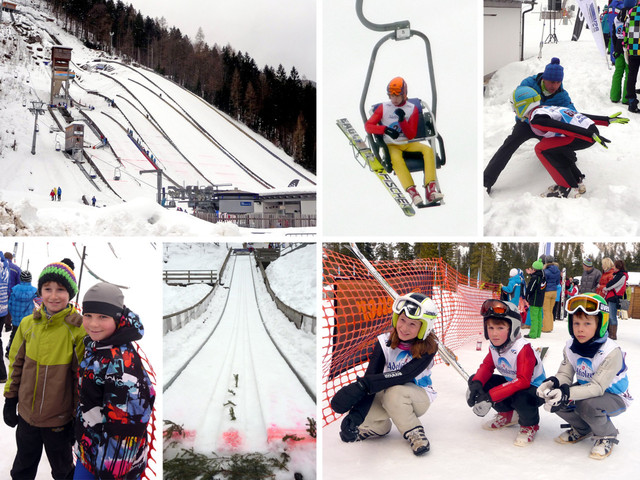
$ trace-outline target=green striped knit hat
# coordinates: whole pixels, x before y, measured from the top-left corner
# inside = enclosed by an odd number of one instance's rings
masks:
[[[41,288],[44,283],[52,281],[56,282],[63,286],[68,291],[70,300],[78,293],[78,289],[75,275],[73,270],[74,264],[70,259],[66,258],[59,262],[52,263],[46,266],[41,273],[38,280],[38,294],[41,295]]]

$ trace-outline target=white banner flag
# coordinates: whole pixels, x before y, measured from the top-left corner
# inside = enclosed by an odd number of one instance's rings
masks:
[[[595,0],[578,0],[578,4],[584,18],[585,23],[591,32],[596,43],[602,55],[607,59],[606,47],[605,47],[603,34],[599,18],[598,11]]]

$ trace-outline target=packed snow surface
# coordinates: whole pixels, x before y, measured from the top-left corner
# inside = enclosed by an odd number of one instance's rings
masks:
[[[315,396],[316,335],[297,329],[277,308],[269,296],[251,255],[232,255],[206,312],[178,330],[164,336],[165,419],[183,425],[188,434],[182,445],[206,453],[213,451],[221,453],[256,451],[275,452],[283,448],[281,437],[289,432],[304,437],[308,417],[315,417],[315,404],[267,335],[267,330],[277,346]],[[277,478],[290,478],[292,472],[302,472],[305,478],[315,478],[315,442],[290,446],[291,461],[289,474],[278,473]],[[298,277],[300,283],[309,285],[309,278],[315,278],[316,267],[309,269],[302,265],[288,271],[287,275]],[[170,244],[164,258],[171,258],[174,246],[178,254],[186,258],[183,246]],[[315,257],[315,246],[300,250]],[[280,285],[280,275],[270,277],[271,284]],[[191,251],[197,256],[203,252],[199,247]],[[172,265],[185,264],[177,259]],[[273,263],[282,262],[285,256]]]

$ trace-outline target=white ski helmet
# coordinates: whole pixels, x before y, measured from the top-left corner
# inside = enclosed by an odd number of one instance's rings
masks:
[[[487,299],[482,305],[480,313],[483,317],[484,325],[484,333],[485,339],[489,340],[487,325],[487,319],[492,318],[506,320],[510,326],[509,337],[507,341],[504,345],[510,344],[517,339],[520,333],[522,324],[522,318],[517,308],[513,303],[496,299]]]
[[[393,304],[392,326],[396,328],[398,317],[402,312],[409,318],[415,320],[419,320],[423,323],[417,334],[417,338],[424,340],[434,328],[434,324],[438,314],[436,306],[432,299],[421,293],[414,292],[396,298]]]
[[[540,105],[541,98],[537,91],[530,87],[522,86],[518,86],[514,91],[511,97],[511,104],[514,111],[518,118],[525,120],[527,117],[529,112]]]

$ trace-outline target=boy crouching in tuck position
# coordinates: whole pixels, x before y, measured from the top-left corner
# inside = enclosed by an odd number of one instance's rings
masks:
[[[607,332],[609,316],[607,302],[600,296],[593,293],[587,293],[570,298],[567,302],[569,332],[571,337],[566,343],[563,360],[556,375],[545,380],[538,389],[537,394],[546,401],[545,407],[567,421],[570,429],[565,431],[555,439],[559,444],[576,443],[593,434],[595,441],[589,457],[596,459],[602,459],[610,455],[618,433],[610,418],[618,415],[625,411],[632,401],[628,388],[627,366],[625,362],[625,355],[617,343],[610,339]],[[575,374],[578,383],[572,383]]]
[[[514,445],[525,446],[532,442],[539,427],[539,406],[543,403],[536,395],[536,388],[541,384],[545,377],[544,369],[539,355],[521,335],[521,316],[517,308],[512,303],[490,298],[484,302],[481,308],[481,314],[484,320],[484,334],[486,339],[490,340],[489,352],[483,361],[475,375],[469,378],[469,388],[467,394],[467,403],[478,416],[485,416],[492,407],[498,412],[492,420],[483,426],[486,430],[496,430],[518,423],[520,427]],[[499,374],[492,374],[496,368]]]

